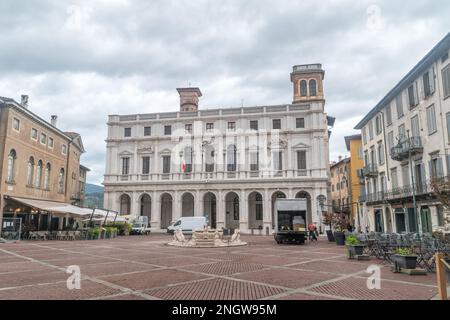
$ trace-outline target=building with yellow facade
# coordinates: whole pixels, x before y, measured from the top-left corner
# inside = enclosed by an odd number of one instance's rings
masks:
[[[350,153],[350,157],[344,158],[340,157],[338,162],[332,163],[330,167],[331,177],[331,191],[333,212],[347,214],[350,219],[352,225],[358,227],[362,226],[361,216],[357,214],[362,209],[361,201],[364,201],[364,197],[365,191],[364,186],[364,182],[362,178],[362,170],[364,166],[362,152],[362,145],[361,134],[345,137],[347,149]]]

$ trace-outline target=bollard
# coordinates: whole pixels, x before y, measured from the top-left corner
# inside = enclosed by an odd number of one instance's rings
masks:
[[[439,294],[441,300],[448,300],[447,293],[446,274],[445,270],[445,266],[442,260],[444,256],[443,253],[436,253],[435,257],[436,267],[437,280],[438,284]]]
[[[269,228],[267,225],[266,230],[266,236],[269,236],[270,234]]]

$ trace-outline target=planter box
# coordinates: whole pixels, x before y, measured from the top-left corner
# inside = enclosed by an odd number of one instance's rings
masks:
[[[329,242],[335,242],[335,239],[332,231],[331,230],[327,230],[326,232],[327,236]]]
[[[345,234],[342,232],[335,232],[334,235],[335,241],[338,246],[345,246]]]
[[[347,245],[347,246],[349,253],[350,257],[361,256],[363,255],[364,250],[365,246],[363,245]]]
[[[392,257],[394,257],[395,268],[398,272],[400,268],[401,269],[416,269],[417,265],[417,256],[414,255],[410,256],[403,256],[396,254]]]

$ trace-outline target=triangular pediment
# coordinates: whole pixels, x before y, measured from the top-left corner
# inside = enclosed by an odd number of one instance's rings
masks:
[[[133,153],[127,150],[125,150],[121,152],[120,151],[119,156],[129,156],[133,155]]]
[[[166,149],[161,150],[159,153],[161,154],[170,155],[172,152],[172,150],[166,148]]]
[[[311,146],[303,143],[299,143],[295,145],[291,148],[296,149],[306,149],[311,148]]]

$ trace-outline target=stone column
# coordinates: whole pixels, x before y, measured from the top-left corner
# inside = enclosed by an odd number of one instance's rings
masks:
[[[217,229],[220,230],[225,227],[225,202],[224,195],[222,190],[219,190],[217,195],[216,202],[216,219]]]
[[[194,216],[203,216],[203,199],[201,199],[201,195],[200,190],[196,190],[195,196],[194,207]]]
[[[130,207],[130,215],[135,216],[135,217],[140,216],[140,212],[138,194],[137,193],[133,191],[132,193]]]
[[[240,195],[238,191],[240,200],[239,207],[240,228],[243,232],[248,233],[250,232],[248,228],[249,227],[248,216],[248,198],[247,198],[245,190],[241,190]]]
[[[174,193],[174,196],[172,206],[172,220],[175,221],[181,217],[182,216],[181,211],[181,193],[176,190]]]
[[[151,227],[155,229],[160,229],[161,227],[161,207],[160,198],[156,191],[153,191],[152,196],[152,200],[151,204],[152,208],[151,217]]]
[[[266,232],[266,229],[268,226],[269,230],[269,234],[271,234],[272,227],[271,206],[271,200],[270,196],[269,191],[268,189],[265,189],[263,195],[263,231],[262,231],[265,236]]]

